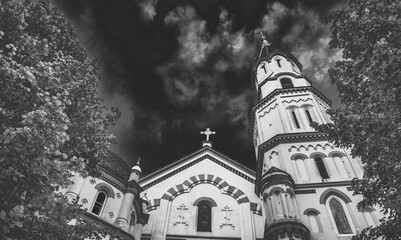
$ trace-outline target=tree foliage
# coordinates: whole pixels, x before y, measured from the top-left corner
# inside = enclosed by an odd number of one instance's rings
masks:
[[[106,132],[107,127],[115,121],[119,114],[116,109],[107,110],[98,95],[97,85],[99,78],[96,65],[87,60],[86,53],[80,46],[73,28],[48,1],[18,3],[8,0],[1,0],[0,5],[0,239],[81,239],[92,234],[94,228],[86,223],[80,215],[83,211],[77,201],[69,202],[58,190],[71,184],[71,172],[94,176],[98,174],[97,165],[98,161],[107,149],[112,138]],[[76,224],[71,224],[72,219]]]
[[[364,166],[364,176],[362,180],[355,182],[355,194],[363,194],[363,199],[358,205],[359,209],[370,206],[379,206],[383,211],[385,215],[379,226],[365,229],[353,239],[377,239],[380,235],[384,239],[401,239],[401,139],[401,81],[400,77],[401,55],[400,45],[401,33],[401,4],[396,0],[383,1],[377,0],[348,0],[344,7],[331,13],[327,21],[331,26],[332,35],[330,44],[331,48],[340,48],[343,52],[343,60],[337,62],[334,68],[329,71],[332,82],[338,89],[343,108],[328,111],[334,123],[317,126],[318,130],[328,133],[330,139],[337,145],[352,148],[351,152],[354,157],[360,157]]]

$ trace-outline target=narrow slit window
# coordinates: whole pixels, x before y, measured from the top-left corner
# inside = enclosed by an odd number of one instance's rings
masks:
[[[298,129],[300,129],[300,125],[296,116],[296,115],[294,111],[291,111],[292,116],[296,127]]]
[[[320,157],[315,157],[315,161],[319,172],[322,178],[325,179],[329,178],[329,176],[327,170],[325,166],[322,158]]]
[[[314,122],[310,113],[308,109],[305,109],[305,112],[309,122],[310,123]]]
[[[97,215],[100,215],[102,209],[105,203],[107,197],[106,193],[102,192],[99,192],[96,199],[91,212]]]
[[[282,67],[280,62],[281,60],[280,59],[276,59],[276,60],[278,67],[282,68],[280,67]]]

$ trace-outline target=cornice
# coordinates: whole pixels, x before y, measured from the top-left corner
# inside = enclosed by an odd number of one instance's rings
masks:
[[[297,73],[289,72],[280,72],[268,77],[258,84],[259,90],[260,92],[260,88],[269,81],[273,81],[277,80],[280,76],[286,75],[291,76],[297,79],[302,78],[309,82],[311,85],[312,83],[312,82],[308,77],[301,73],[295,74]]]
[[[350,180],[346,181],[339,181],[321,182],[315,183],[297,184],[295,185],[294,189],[298,190],[312,188],[324,188],[328,187],[347,186],[352,186],[352,181]]]
[[[219,160],[208,154],[206,154],[198,158],[193,161],[191,161],[177,169],[167,174],[164,174],[158,178],[146,184],[144,187],[146,189],[160,182],[165,180],[186,169],[206,159],[208,159],[216,163],[230,171],[239,176],[252,183],[254,183],[254,179],[246,175],[231,167],[225,163]]]
[[[279,238],[281,234],[286,233],[290,235],[290,239],[293,239],[291,235],[300,235],[302,240],[303,239],[308,239],[310,238],[310,234],[309,230],[302,222],[296,221],[289,219],[282,219],[284,220],[279,220],[268,225],[265,229],[264,235],[264,239],[277,239]]]
[[[115,187],[122,192],[124,192],[126,183],[127,183],[127,180],[123,179],[119,176],[118,176],[111,171],[106,168],[100,166],[102,173],[100,177],[100,179],[101,179]]]
[[[260,192],[261,178],[263,162],[263,154],[279,144],[285,143],[306,142],[310,141],[327,140],[327,134],[318,132],[303,132],[299,133],[291,133],[279,134],[258,146],[257,168],[256,175],[255,189],[255,193],[259,194]]]

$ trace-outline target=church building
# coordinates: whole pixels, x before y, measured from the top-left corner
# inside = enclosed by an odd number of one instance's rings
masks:
[[[377,226],[382,215],[379,210],[372,207],[358,210],[356,205],[363,198],[359,195],[353,196],[352,179],[361,179],[363,175],[361,159],[352,158],[348,149],[339,148],[328,142],[326,134],[315,131],[310,125],[313,121],[321,124],[330,122],[327,112],[331,104],[330,100],[312,86],[311,82],[302,72],[302,65],[292,54],[280,51],[268,52],[269,43],[263,36],[263,45],[252,69],[252,79],[255,84],[258,101],[252,110],[251,120],[257,167],[255,171],[244,166],[214,149],[211,140],[215,132],[208,129],[200,133],[206,135],[206,139],[198,150],[146,176],[140,176],[141,170],[137,164],[130,170],[126,163],[112,152],[101,164],[103,172],[100,179],[75,177],[74,183],[66,193],[73,198],[79,195],[81,203],[88,209],[88,217],[107,228],[114,229],[116,234],[112,236],[108,235],[105,239],[182,240],[215,239],[270,240],[342,240],[349,239],[368,226]]]

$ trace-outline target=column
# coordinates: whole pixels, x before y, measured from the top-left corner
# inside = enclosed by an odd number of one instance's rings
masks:
[[[280,196],[281,194],[281,193],[278,195],[273,194],[272,196],[275,200],[275,206],[272,207],[276,208],[278,218],[280,219],[284,219],[284,212],[283,203]]]
[[[277,212],[275,208],[274,207],[275,203],[274,205],[275,202],[273,197],[275,196],[272,196],[268,197],[269,202],[267,203],[271,205],[270,206],[272,214],[272,220],[273,220],[272,222],[276,221],[278,218]]]
[[[291,200],[291,196],[290,195],[286,193],[285,195],[286,201],[288,205],[289,211],[289,213],[292,219],[294,217],[295,213],[293,204]]]
[[[301,178],[299,174],[299,172],[296,162],[296,160],[291,160],[292,166],[294,170],[296,182],[297,181],[298,183]]]
[[[321,178],[320,173],[319,173],[314,159],[309,158],[304,160],[306,165],[309,170],[310,174],[310,179],[315,180],[319,180],[320,182]]]
[[[158,210],[153,229],[152,230],[152,234],[151,239],[154,240],[164,240],[166,237],[167,228],[169,219],[170,208],[171,202],[167,200],[163,199],[161,199],[160,205],[158,208]]]
[[[133,234],[135,239],[141,239],[141,237],[143,230],[144,225],[147,224],[149,214],[147,218],[144,218],[144,216],[147,211],[148,202],[146,201],[147,202],[142,202],[142,205],[143,213],[145,213],[140,216],[138,216],[138,220],[134,228],[134,234]]]
[[[241,229],[241,239],[244,240],[254,240],[255,238],[252,227],[252,224],[250,224],[252,221],[252,217],[250,207],[250,203],[248,202],[244,203],[239,204],[240,217]]]
[[[81,191],[85,182],[86,179],[80,177],[79,173],[76,173],[73,179],[73,184],[71,185],[66,193],[66,196],[71,200],[77,197]]]
[[[291,197],[291,198],[294,208],[295,211],[294,218],[296,218],[300,219],[300,214],[298,205],[297,201],[295,197],[295,195]]]
[[[280,193],[281,200],[283,204],[284,216],[284,218],[289,218],[289,211],[287,201],[285,197],[286,193]]]
[[[306,169],[305,167],[304,160],[302,159],[297,159],[296,161],[299,172],[300,175],[302,180],[309,180],[308,174]]]
[[[127,223],[128,223],[128,219],[129,219],[132,207],[132,203],[135,197],[133,193],[129,192],[128,192],[124,195],[116,221],[120,227],[121,228],[126,229],[128,232],[129,226]]]
[[[273,212],[271,206],[272,206],[271,201],[271,200],[268,196],[265,200],[264,198],[265,214],[265,219],[267,219],[267,223],[269,223],[273,221],[274,215],[273,217]]]
[[[350,162],[349,158],[346,156],[344,156],[341,158],[343,162],[344,163],[348,173],[349,173],[349,177],[352,178],[356,177],[357,175],[355,171]]]
[[[341,158],[337,156],[335,157],[333,157],[334,162],[337,167],[337,168],[339,171],[340,176],[344,178],[348,178],[348,174],[346,169],[345,168],[344,164]]]
[[[330,178],[334,179],[338,179],[340,176],[336,166],[334,163],[333,159],[331,158],[325,158],[323,159],[326,164],[328,167],[328,169],[327,169],[329,172]]]

